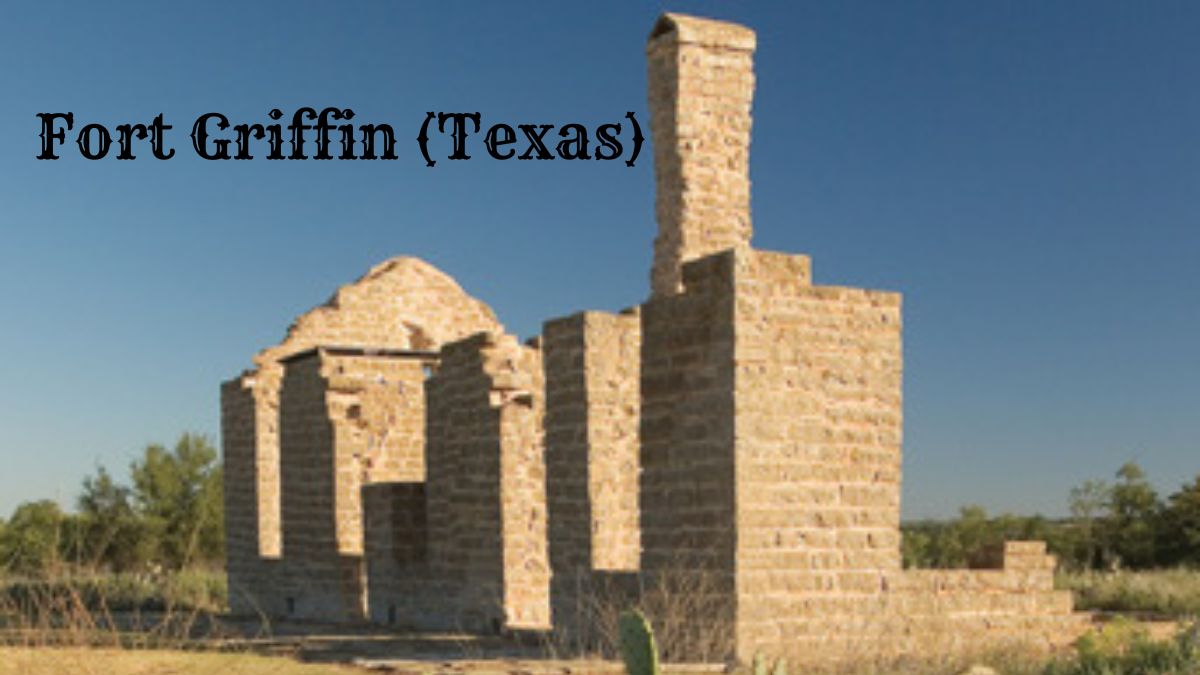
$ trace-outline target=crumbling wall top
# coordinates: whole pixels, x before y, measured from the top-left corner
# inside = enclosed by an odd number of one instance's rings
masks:
[[[482,331],[503,331],[493,311],[485,303],[468,295],[453,278],[428,263],[414,257],[396,257],[377,265],[357,281],[341,287],[328,301],[297,318],[281,343],[263,350],[254,359],[257,366],[270,366],[289,356],[320,346],[370,347],[395,350],[436,351],[442,344]]]

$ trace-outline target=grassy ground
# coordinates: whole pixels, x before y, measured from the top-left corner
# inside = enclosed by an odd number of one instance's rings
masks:
[[[620,662],[529,660],[502,658],[463,660],[426,660],[377,662],[369,667],[303,663],[291,657],[222,652],[145,650],[75,647],[0,647],[0,675],[110,675],[364,675],[372,671],[408,675],[624,675]],[[975,675],[1200,675],[1200,637],[1193,631],[1185,631],[1172,638],[1150,640],[1139,622],[1117,618],[1080,640],[1078,656],[1061,655],[1051,660],[1018,649],[967,657],[943,658],[886,665],[882,664],[800,671],[801,675]],[[718,664],[710,666],[667,666],[664,675],[713,675],[727,671]],[[742,666],[733,675],[752,675],[753,669]]]
[[[221,571],[194,570],[154,577],[123,575],[66,576],[52,580],[22,580],[0,578],[0,603],[52,596],[76,595],[83,604],[92,609],[101,608],[112,611],[196,611],[218,613],[225,609],[225,574]],[[1088,611],[1125,612],[1145,613],[1174,618],[1200,616],[1200,570],[1175,569],[1155,571],[1102,573],[1098,572],[1064,573],[1057,576],[1058,587],[1074,591],[1077,609]]]
[[[200,653],[177,651],[141,651],[74,648],[48,648],[0,647],[0,675],[356,675],[362,675],[366,671],[345,666],[306,664],[284,657],[269,657],[245,654]]]
[[[292,658],[264,656],[242,653],[98,649],[92,648],[0,647],[0,675],[370,675],[373,671],[407,675],[624,675],[625,671],[619,662],[482,660],[446,662],[393,662],[384,667],[371,668],[342,665],[303,663]],[[969,663],[952,667],[940,663],[920,665],[911,664],[882,670],[834,671],[840,675],[954,675],[965,672]],[[1092,675],[1072,673],[1047,673],[1033,661],[1009,658],[995,664],[998,675]],[[663,667],[663,675],[717,675],[726,671],[719,666],[684,666],[668,665]],[[750,668],[743,668],[734,675],[752,675]]]
[[[1102,573],[1094,572],[1059,574],[1057,581],[1059,587],[1073,591],[1077,610],[1084,611],[1100,611],[1122,613],[1137,613],[1172,618],[1200,617],[1200,570],[1175,569],[1158,571]]]
[[[348,675],[370,671],[346,666],[304,664],[293,658],[193,650],[241,634],[218,616],[224,606],[220,576],[204,573],[156,583],[134,578],[72,579],[50,583],[0,583],[0,646],[0,675],[82,674],[155,675]],[[971,662],[991,664],[1001,675],[1125,675],[1171,674],[1200,675],[1200,633],[1177,645],[1174,652],[1150,644],[1137,635],[1144,632],[1158,644],[1176,643],[1171,637],[1187,618],[1200,616],[1200,570],[1059,574],[1058,586],[1074,591],[1077,609],[1175,619],[1161,635],[1147,623],[1111,621],[1100,630],[1089,658],[1055,664],[1021,658],[1019,654],[991,655]],[[460,660],[450,667],[443,658],[406,662],[399,672],[411,675],[440,672],[477,675],[563,673],[585,675],[594,669],[576,662],[563,672],[563,662],[516,663],[511,655],[470,663]],[[878,671],[872,675],[951,675],[964,672],[970,663],[946,664]],[[165,607],[142,627],[118,625],[107,611],[111,606],[136,610]],[[356,657],[371,657],[370,649],[356,648],[348,653]],[[270,626],[267,638],[284,626]],[[381,642],[380,652],[390,653]]]

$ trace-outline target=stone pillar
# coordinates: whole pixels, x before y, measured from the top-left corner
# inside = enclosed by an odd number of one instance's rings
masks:
[[[639,568],[640,540],[638,517],[638,456],[640,316],[636,310],[624,313],[584,312],[546,322],[544,329],[544,361],[546,377],[546,450],[550,564],[553,571],[551,591],[555,628],[578,637],[578,630],[595,623],[596,597],[592,586],[594,571],[633,572]]]
[[[635,571],[639,568],[640,544],[637,485],[639,472],[640,366],[640,312],[636,310],[618,315],[588,311],[585,321],[586,373],[588,392],[588,467],[589,493],[592,506],[592,565],[596,570],[619,571]]]
[[[546,549],[545,470],[542,439],[544,396],[540,347],[519,345],[514,336],[485,332],[442,346],[439,370],[427,381],[427,498],[428,558],[431,569],[454,590],[444,600],[452,622],[461,630],[493,633],[506,628],[546,628],[549,624],[549,572]]]
[[[279,614],[283,605],[277,582],[278,565],[281,556],[280,471],[277,435],[279,368],[247,372],[221,385],[221,419],[227,547],[227,567],[230,609],[235,614]]]
[[[283,569],[285,613],[299,618],[329,620],[354,620],[364,618],[366,611],[362,500],[362,486],[374,482],[417,482],[423,479],[424,377],[422,358],[405,353],[335,348],[318,348],[285,358],[283,383],[280,392],[280,445],[283,491]]]
[[[264,545],[273,533],[276,546],[268,550],[278,556],[278,518],[266,519],[263,507],[263,475],[257,411],[256,380],[253,374],[247,374],[223,383],[221,390],[221,417],[225,496],[225,514],[227,538],[227,566],[230,609],[236,614],[254,614],[270,604],[266,587],[271,581],[267,572]],[[272,484],[274,497],[278,498],[278,484],[276,479]],[[275,526],[273,532],[267,532],[269,525]]]
[[[281,477],[278,434],[279,412],[279,389],[282,377],[282,368],[276,364],[269,368],[261,368],[250,377],[254,400],[258,519],[259,535],[258,545],[260,555],[267,559],[279,559],[282,552],[281,509]]]
[[[543,327],[546,398],[545,434],[546,454],[549,563],[551,567],[551,597],[553,624],[559,633],[575,635],[587,620],[579,596],[589,585],[592,569],[592,506],[589,494],[588,394],[586,372],[585,313],[545,322]]]
[[[640,520],[642,553],[640,562],[646,590],[640,602],[659,635],[667,661],[720,662],[735,652],[737,548],[739,533],[736,498],[734,287],[734,256],[732,251],[689,263],[684,269],[686,292],[654,297],[641,308]]]
[[[657,22],[647,45],[649,68],[649,101],[656,181],[656,216],[658,227],[651,281],[653,295],[669,295],[681,291],[681,266],[684,262],[732,248],[748,246],[751,239],[749,153],[754,78],[752,57],[756,42],[753,31],[735,24],[665,13]]]

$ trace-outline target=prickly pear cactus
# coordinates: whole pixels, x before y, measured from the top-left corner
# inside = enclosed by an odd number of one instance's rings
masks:
[[[787,663],[785,659],[781,658],[775,662],[773,668],[769,667],[768,661],[762,653],[757,653],[753,659],[751,669],[753,675],[788,675]]]
[[[631,610],[622,614],[619,623],[620,648],[628,675],[659,675],[658,651],[653,633],[648,621],[640,611]]]

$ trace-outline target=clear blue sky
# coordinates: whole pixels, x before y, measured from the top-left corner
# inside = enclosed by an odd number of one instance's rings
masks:
[[[523,337],[539,332],[542,320],[585,308],[615,310],[645,299],[654,231],[651,152],[638,163],[495,162],[484,158],[426,169],[412,140],[426,110],[481,111],[485,122],[603,123],[646,108],[644,41],[660,8],[653,3],[591,4],[285,3],[125,4],[5,3],[0,17],[0,514],[29,498],[73,499],[81,478],[102,463],[122,473],[144,444],[194,430],[218,436],[218,383],[247,366],[254,351],[279,339],[292,319],[382,259],[401,254],[420,256],[451,274]],[[998,511],[1062,513],[1068,487],[1137,459],[1162,489],[1171,491],[1200,470],[1200,4],[1192,2],[680,3],[670,9],[744,22],[759,32],[752,172],[756,246],[812,254],[818,282],[898,290],[905,294],[905,516],[943,515],[970,501]],[[191,153],[186,134],[197,115],[216,110],[238,121],[263,123],[270,108],[352,107],[363,121],[391,122],[401,138],[395,162],[205,162]],[[144,122],[163,112],[178,156],[169,161],[85,161],[66,148],[60,162],[38,162],[38,112],[73,111],[78,124]]]

